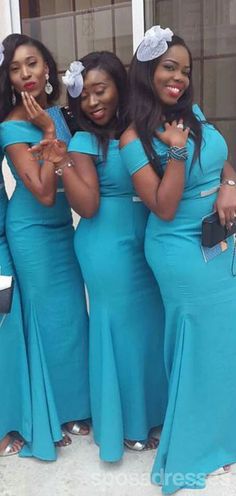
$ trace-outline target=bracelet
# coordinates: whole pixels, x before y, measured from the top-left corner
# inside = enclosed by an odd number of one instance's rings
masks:
[[[226,180],[222,180],[222,181],[220,185],[220,186],[227,185],[232,186],[236,186],[236,184],[235,180],[231,179],[224,179]]]
[[[65,167],[68,167],[69,168],[74,166],[74,162],[70,159],[70,160],[63,164],[59,167],[55,169],[55,174],[58,174],[56,175],[62,176],[63,174],[63,169],[64,171]]]
[[[188,152],[186,146],[183,147],[171,146],[169,149],[167,157],[168,161],[171,160],[182,161],[186,161],[188,157]]]

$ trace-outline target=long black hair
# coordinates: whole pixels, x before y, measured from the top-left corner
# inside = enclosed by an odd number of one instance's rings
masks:
[[[183,39],[176,35],[173,35],[172,39],[168,44],[168,48],[177,45],[184,47],[188,51],[190,62],[189,86],[175,105],[164,105],[159,98],[154,86],[153,81],[155,71],[160,61],[161,57],[145,62],[141,62],[137,59],[136,52],[132,60],[129,72],[129,114],[145,150],[151,165],[161,178],[163,174],[160,159],[153,146],[153,138],[158,127],[163,126],[163,116],[168,123],[181,118],[184,120],[184,125],[190,127],[191,135],[195,144],[195,151],[193,161],[200,155],[200,151],[202,138],[202,131],[201,124],[192,111],[193,100],[192,67],[192,56],[190,51]]]
[[[19,46],[24,45],[33,46],[39,51],[48,67],[49,71],[49,80],[52,85],[53,89],[52,93],[47,96],[48,102],[52,102],[59,97],[59,81],[57,73],[57,65],[50,51],[39,41],[22,34],[12,34],[3,39],[4,55],[4,59],[2,64],[0,67],[0,121],[4,120],[14,107],[12,103],[12,92],[9,74],[10,65],[13,59],[15,51]],[[16,92],[16,104],[21,103],[21,96]]]
[[[68,101],[69,107],[77,121],[78,130],[88,131],[95,135],[102,150],[103,156],[106,157],[111,131],[117,140],[118,139],[127,126],[127,98],[128,94],[127,83],[127,74],[124,66],[118,57],[110,51],[100,51],[96,52],[92,52],[80,59],[85,69],[83,70],[82,75],[84,79],[90,70],[97,69],[102,70],[110,76],[116,86],[118,93],[118,107],[113,120],[104,126],[97,125],[85,115],[81,108],[81,96],[73,99],[68,93]]]

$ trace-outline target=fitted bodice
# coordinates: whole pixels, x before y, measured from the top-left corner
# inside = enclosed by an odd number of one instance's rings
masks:
[[[7,151],[7,147],[14,144],[27,143],[29,146],[38,143],[43,137],[43,132],[38,128],[31,123],[26,121],[22,121],[6,121],[0,124],[0,140],[2,148],[5,150],[7,160],[12,173],[17,183],[22,182],[18,175],[14,165],[8,155]]]
[[[114,196],[120,197],[125,196],[131,196],[136,195],[128,172],[124,166],[120,156],[119,147],[119,141],[114,139],[110,140],[106,158],[104,158],[100,147],[95,136],[88,132],[77,132],[72,139],[69,146],[70,151],[88,154],[93,156],[99,180],[100,190],[101,195],[105,197]]]
[[[43,132],[31,123],[26,121],[6,121],[0,124],[0,144],[5,153],[9,167],[16,181],[16,187],[10,202],[10,206],[9,208],[12,215],[14,210],[14,218],[20,215],[24,217],[29,215],[36,220],[42,219],[43,223],[56,224],[71,222],[72,217],[70,207],[66,198],[61,180],[58,180],[56,200],[54,204],[51,208],[46,207],[38,201],[30,191],[26,188],[15,167],[8,153],[8,147],[12,145],[21,144],[23,143],[31,146],[41,141],[43,137]]]
[[[188,158],[185,163],[185,186],[182,198],[182,201],[186,199],[202,196],[211,189],[219,185],[221,172],[228,153],[227,145],[222,135],[216,129],[212,124],[204,123],[202,126],[202,141],[200,155],[193,163],[194,148],[194,140],[190,137],[187,142]],[[121,149],[121,156],[131,175],[146,165],[149,161],[140,140],[136,139]],[[167,156],[169,147],[158,138],[153,138],[153,145],[156,152],[160,158],[164,171],[167,163]],[[201,121],[204,117],[198,106],[194,105],[193,109],[195,114]]]

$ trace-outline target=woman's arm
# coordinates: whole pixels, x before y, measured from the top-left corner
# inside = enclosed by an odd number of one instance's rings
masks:
[[[185,181],[185,160],[175,160],[171,158],[168,163],[162,180],[158,177],[150,164],[144,166],[132,176],[135,188],[138,194],[151,211],[152,210],[157,215],[164,220],[172,220],[174,217],[183,193]],[[164,133],[158,133],[158,137],[164,142],[170,146],[184,147],[189,133],[189,129],[177,128],[177,124],[175,121],[171,124],[166,124]],[[138,137],[134,130],[129,129],[121,136],[120,145],[121,148]]]
[[[93,216],[96,212],[99,206],[100,195],[99,188],[99,183],[96,168],[94,164],[92,156],[85,153],[72,152],[68,153],[65,141],[45,139],[30,149],[32,154],[36,153],[43,159],[54,163],[55,177],[58,173],[62,178],[66,196],[73,210],[82,217],[88,218]]]
[[[98,178],[95,166],[92,157],[86,154],[76,152],[72,152],[66,154],[61,161],[56,164],[56,170],[61,168],[65,193],[72,208],[77,213],[82,217],[89,218],[95,214],[99,207],[100,195]]]
[[[222,225],[229,224],[231,222],[235,222],[236,206],[236,185],[227,184],[226,180],[233,180],[236,184],[236,172],[230,163],[226,160],[222,174],[222,183],[214,206],[217,211],[219,215],[220,221]]]
[[[42,158],[50,161],[54,163],[55,173],[60,175],[63,181],[65,192],[69,202],[74,211],[82,217],[89,218],[95,214],[99,206],[100,194],[98,177],[92,156],[85,153],[73,152],[68,153],[66,144],[62,141],[58,140],[43,140],[31,148],[31,154],[37,153]]]
[[[54,202],[55,198],[57,180],[53,163],[48,160],[43,161],[42,166],[32,155],[29,151],[27,143],[22,143],[18,144],[10,145],[6,148],[6,151],[24,184],[41,203],[47,206],[51,206]],[[49,116],[40,106],[36,101],[33,96],[23,91],[22,96],[22,100],[26,114],[28,120],[41,129],[42,129],[44,138],[50,139],[51,140],[55,138],[55,129],[53,121]]]
[[[232,165],[227,161],[225,161],[225,162],[222,174],[222,180],[232,179],[233,180],[236,182],[236,172]]]
[[[54,204],[57,180],[55,173],[55,168],[52,162],[46,161],[41,165],[39,163],[31,154],[28,150],[28,145],[23,143],[21,144],[16,144],[6,147],[6,151],[14,166],[19,176],[28,190],[45,206],[50,206]]]

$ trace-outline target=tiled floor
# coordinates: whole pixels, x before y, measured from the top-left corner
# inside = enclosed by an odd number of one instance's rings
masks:
[[[156,486],[151,485],[149,477],[154,455],[152,452],[137,453],[126,451],[123,461],[117,464],[105,464],[99,461],[97,447],[93,444],[92,436],[80,437],[73,436],[73,444],[66,448],[61,448],[57,462],[49,463],[40,462],[34,459],[21,459],[15,456],[0,459],[0,496],[160,496],[162,491]],[[177,492],[178,496],[236,496],[236,473],[234,473],[208,479],[207,488],[203,490],[185,490]]]

